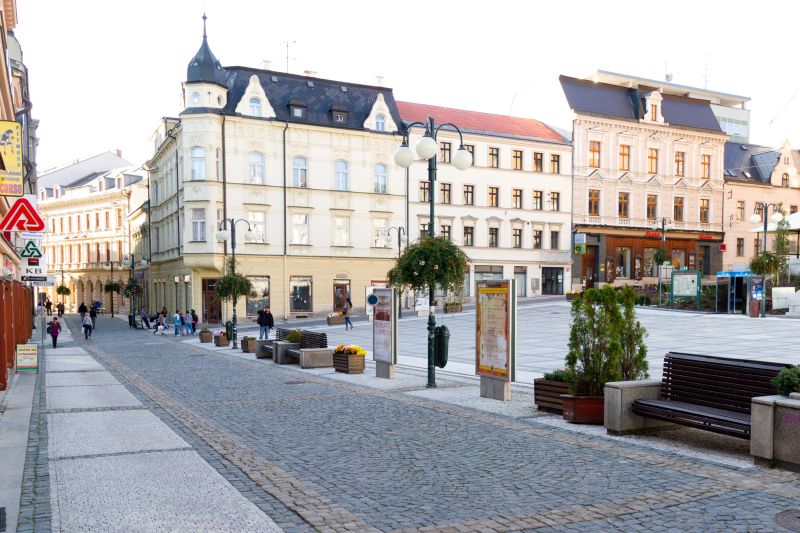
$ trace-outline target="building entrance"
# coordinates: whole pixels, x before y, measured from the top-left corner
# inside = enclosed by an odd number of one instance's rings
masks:
[[[218,279],[215,278],[211,279],[202,279],[202,290],[203,312],[202,320],[209,324],[218,324],[221,320],[221,302],[215,291],[216,284]]]
[[[543,290],[543,294],[548,295],[558,295],[563,294],[563,268],[547,267],[542,267]]]

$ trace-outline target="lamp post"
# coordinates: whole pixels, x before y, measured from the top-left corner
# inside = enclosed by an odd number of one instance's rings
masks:
[[[236,224],[240,222],[247,224],[247,229],[245,233],[245,241],[250,242],[254,240],[255,236],[248,221],[244,219],[237,219],[230,218],[224,219],[220,222],[216,233],[216,237],[219,242],[224,242],[230,240],[231,244],[232,266],[232,274],[235,274],[236,263],[235,261],[236,239]],[[233,300],[232,333],[233,349],[237,349],[237,317],[236,308],[238,296],[234,291]]]
[[[400,258],[401,254],[402,235],[405,234],[405,228],[401,226],[396,227],[392,227],[388,228],[387,233],[387,245],[390,238],[391,231],[394,230],[397,232],[398,260]],[[402,288],[398,295],[398,318],[402,318]]]
[[[177,274],[174,276],[175,296],[175,305],[176,311],[180,312],[180,310],[178,306],[178,286],[180,278]]]
[[[661,264],[657,265],[659,300],[659,308],[661,307],[662,301],[662,284],[661,267],[666,257],[665,248],[666,238],[665,229],[667,224],[671,224],[673,220],[668,217],[663,217],[655,219],[655,229],[657,229],[659,220],[661,224]]]
[[[762,255],[766,255],[767,251],[767,241],[768,221],[770,220],[774,223],[780,222],[784,217],[781,204],[762,202],[756,204],[754,213],[750,217],[751,223],[756,224],[763,220],[763,242]],[[766,313],[766,275],[764,275],[762,281],[762,290],[760,312],[761,317],[764,318]],[[768,217],[770,207],[773,211],[772,217]]]
[[[435,186],[437,167],[437,155],[439,151],[437,136],[440,129],[446,126],[453,129],[458,133],[460,140],[460,146],[452,158],[452,164],[459,170],[464,170],[472,165],[472,156],[465,148],[463,144],[463,136],[461,130],[452,123],[444,123],[436,126],[433,118],[429,115],[426,123],[415,121],[406,126],[401,145],[394,153],[394,160],[400,167],[409,168],[415,159],[414,154],[408,145],[410,129],[415,126],[425,127],[425,133],[417,142],[415,147],[416,153],[421,159],[428,161],[428,176],[429,216],[428,233],[431,237],[435,237]],[[435,286],[430,286],[429,291],[428,347],[428,357],[427,388],[436,388],[435,377],[435,366],[433,350],[434,342],[434,333],[436,325],[434,309]]]
[[[111,312],[111,317],[114,318],[114,300],[113,296],[114,292],[113,291],[109,291],[110,296]],[[113,265],[113,261],[109,260],[108,263],[110,267],[110,272],[111,280],[112,284],[114,281],[113,277],[114,273]]]
[[[129,325],[132,327],[136,327],[135,317],[138,305],[135,305],[135,295],[133,282],[135,284],[135,253],[132,253],[123,260],[123,266],[129,266],[131,270],[130,278],[131,282],[131,292],[130,299],[131,311],[129,315]],[[144,269],[148,264],[147,259],[141,259],[141,265]]]

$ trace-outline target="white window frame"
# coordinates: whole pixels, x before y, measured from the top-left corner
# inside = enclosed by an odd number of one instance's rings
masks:
[[[201,147],[193,147],[191,150],[191,180],[206,180],[205,163],[205,149]]]
[[[247,184],[254,184],[263,185],[265,182],[265,157],[263,153],[257,152],[252,152],[248,155],[247,164]]]
[[[389,237],[389,220],[382,218],[375,218],[373,221],[373,241],[372,246],[378,248],[390,248]]]
[[[295,156],[292,161],[292,167],[293,187],[306,188],[308,187],[308,163],[306,158],[301,156]]]
[[[381,132],[386,131],[385,128],[386,122],[385,117],[383,114],[379,114],[377,115],[376,116],[376,120],[375,124],[376,126],[376,131],[380,131]]]
[[[309,242],[309,215],[306,213],[294,213],[292,216],[292,244],[307,245]]]
[[[266,243],[266,213],[263,211],[250,211],[247,215],[251,230],[254,235],[254,239],[250,242],[259,243]]]
[[[192,222],[192,241],[197,242],[206,242],[206,209],[191,208]]]
[[[335,160],[334,177],[334,189],[340,191],[349,191],[349,163],[344,160]]]
[[[334,246],[338,246],[345,247],[350,246],[350,216],[333,216],[334,236]]]
[[[387,165],[380,163],[374,165],[374,171],[373,192],[385,194],[388,192],[388,169]]]
[[[249,99],[249,115],[257,117],[262,117],[262,104],[260,98],[254,97]]]

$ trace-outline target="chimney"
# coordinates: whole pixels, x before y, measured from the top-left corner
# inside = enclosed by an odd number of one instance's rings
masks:
[[[304,75],[311,77],[312,77],[316,76],[317,72],[312,70],[304,70]]]
[[[116,153],[117,157],[122,158],[122,151],[120,149],[116,149]]]
[[[383,85],[384,76],[378,75],[376,77],[376,84],[378,87],[382,87]]]
[[[263,61],[262,59],[262,69],[265,70],[271,70],[271,61],[269,60],[264,59]]]

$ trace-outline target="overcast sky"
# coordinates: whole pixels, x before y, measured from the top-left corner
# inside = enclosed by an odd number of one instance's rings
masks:
[[[796,65],[798,5],[793,2],[705,2],[513,1],[469,2],[451,0],[275,2],[236,0],[72,0],[17,0],[19,18],[17,32],[30,73],[34,117],[40,119],[39,171],[108,150],[121,149],[124,157],[139,166],[150,156],[149,137],[161,116],[177,116],[187,65],[202,41],[202,11],[207,11],[209,44],[223,65],[257,66],[270,59],[274,70],[286,69],[286,48],[281,44],[290,40],[289,71],[297,73],[312,69],[320,77],[375,85],[378,74],[399,100],[535,118],[569,130],[572,117],[558,83],[558,74],[584,77],[599,69],[658,79],[670,72],[675,82],[719,91],[751,97],[751,142],[777,147],[786,139],[800,149],[800,76]]]

